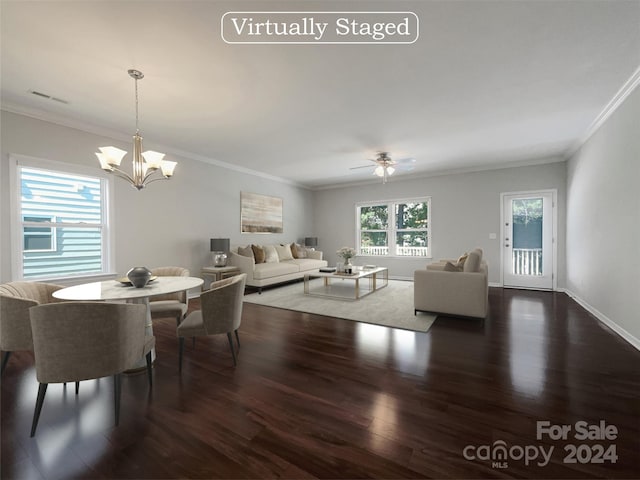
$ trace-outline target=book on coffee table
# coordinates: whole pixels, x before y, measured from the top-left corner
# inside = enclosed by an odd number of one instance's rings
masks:
[[[319,269],[319,272],[327,273],[331,273],[336,272],[336,268],[334,267],[324,267]]]

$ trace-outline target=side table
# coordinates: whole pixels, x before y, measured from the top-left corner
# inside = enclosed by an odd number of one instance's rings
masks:
[[[235,266],[231,266],[217,267],[211,266],[209,267],[202,267],[201,273],[205,281],[203,288],[206,289],[210,288],[210,283],[221,280],[225,278],[237,275],[241,273],[239,268]],[[208,284],[206,283],[207,277],[214,277]]]

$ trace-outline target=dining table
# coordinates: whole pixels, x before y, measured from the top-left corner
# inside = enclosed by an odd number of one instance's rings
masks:
[[[53,297],[61,300],[74,301],[123,301],[147,305],[147,320],[145,328],[146,335],[153,336],[150,302],[150,297],[184,291],[199,287],[204,283],[203,279],[196,277],[174,276],[158,276],[141,288],[134,287],[126,278],[87,283],[63,288],[53,293]],[[143,356],[130,371],[136,371],[147,366]],[[156,358],[155,347],[152,353],[152,361]]]

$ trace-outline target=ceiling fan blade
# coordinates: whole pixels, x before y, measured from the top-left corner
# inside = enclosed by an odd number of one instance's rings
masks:
[[[351,170],[366,168],[375,168],[371,165],[363,165],[365,166],[350,167],[350,171]]]
[[[416,163],[416,159],[412,157],[407,157],[405,158],[404,158],[396,160],[395,161],[396,164],[414,164]]]

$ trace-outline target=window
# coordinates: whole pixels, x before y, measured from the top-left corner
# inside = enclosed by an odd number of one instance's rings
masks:
[[[70,166],[20,158],[16,165],[17,186],[18,184],[16,217],[19,223],[17,230],[21,241],[16,241],[18,278],[29,279],[58,278],[108,273],[108,252],[107,179],[97,176],[90,176],[69,172]]]
[[[430,231],[429,227],[430,209],[430,198],[422,198],[397,201],[366,203],[356,205],[357,226],[358,236],[357,242],[359,255],[374,256],[430,257]]]
[[[50,216],[23,215],[24,235],[24,245],[23,247],[25,252],[34,252],[55,251],[55,229],[51,227],[31,226],[26,226],[32,224],[36,224],[43,222],[54,223],[54,217]]]

